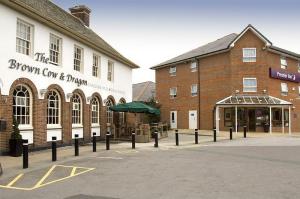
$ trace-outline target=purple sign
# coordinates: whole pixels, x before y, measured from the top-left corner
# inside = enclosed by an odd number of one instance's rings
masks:
[[[293,82],[300,83],[300,74],[298,73],[294,73],[283,71],[278,70],[270,68],[269,70],[270,74],[271,79],[272,78],[284,80]]]

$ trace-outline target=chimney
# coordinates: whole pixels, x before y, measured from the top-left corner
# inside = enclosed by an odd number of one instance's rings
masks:
[[[85,25],[89,27],[90,23],[90,18],[91,8],[90,10],[87,6],[83,5],[77,5],[79,6],[75,6],[69,9],[72,15],[80,19]]]

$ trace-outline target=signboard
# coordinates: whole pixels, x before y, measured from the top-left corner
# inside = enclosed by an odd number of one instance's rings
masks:
[[[269,72],[271,78],[279,79],[283,80],[288,81],[299,83],[300,83],[300,73],[294,73],[286,71],[279,70],[271,68],[270,67]]]

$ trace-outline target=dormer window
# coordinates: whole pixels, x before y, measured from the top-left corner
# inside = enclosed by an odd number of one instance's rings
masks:
[[[287,61],[285,57],[281,57],[281,61],[280,59],[281,65],[282,70],[283,69],[287,69],[287,65],[288,67],[287,62]]]
[[[170,77],[171,76],[176,76],[176,66],[171,66],[169,70]]]
[[[243,48],[243,62],[256,62],[256,48]]]

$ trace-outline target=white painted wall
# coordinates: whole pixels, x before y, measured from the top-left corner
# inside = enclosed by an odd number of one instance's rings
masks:
[[[0,87],[2,95],[8,95],[11,86],[14,81],[19,78],[28,78],[34,83],[37,88],[38,92],[42,89],[46,89],[50,84],[57,84],[62,87],[66,95],[73,92],[78,86],[74,83],[67,82],[56,79],[48,78],[41,75],[36,75],[18,70],[8,69],[9,65],[8,61],[11,59],[16,59],[17,61],[30,66],[39,67],[41,71],[45,68],[58,73],[70,74],[75,77],[86,80],[88,81],[88,85],[79,87],[85,94],[86,98],[90,96],[95,92],[98,92],[104,101],[111,94],[117,102],[123,97],[129,103],[132,99],[132,69],[119,62],[108,57],[58,32],[7,7],[1,4],[0,5],[1,18],[6,20],[0,20],[0,25],[3,29],[0,36],[0,42],[1,46],[0,51]],[[16,53],[16,30],[17,18],[21,19],[34,26],[34,44],[33,53],[41,52],[46,54],[46,57],[49,57],[49,41],[50,33],[54,34],[62,38],[62,66],[56,66],[35,61],[34,57],[30,57],[22,54]],[[73,54],[74,44],[84,48],[84,72],[82,73],[73,70]],[[98,53],[101,57],[101,78],[92,77],[92,63],[93,53]],[[107,70],[108,60],[113,61],[114,63],[114,81],[112,82],[107,81]]]

